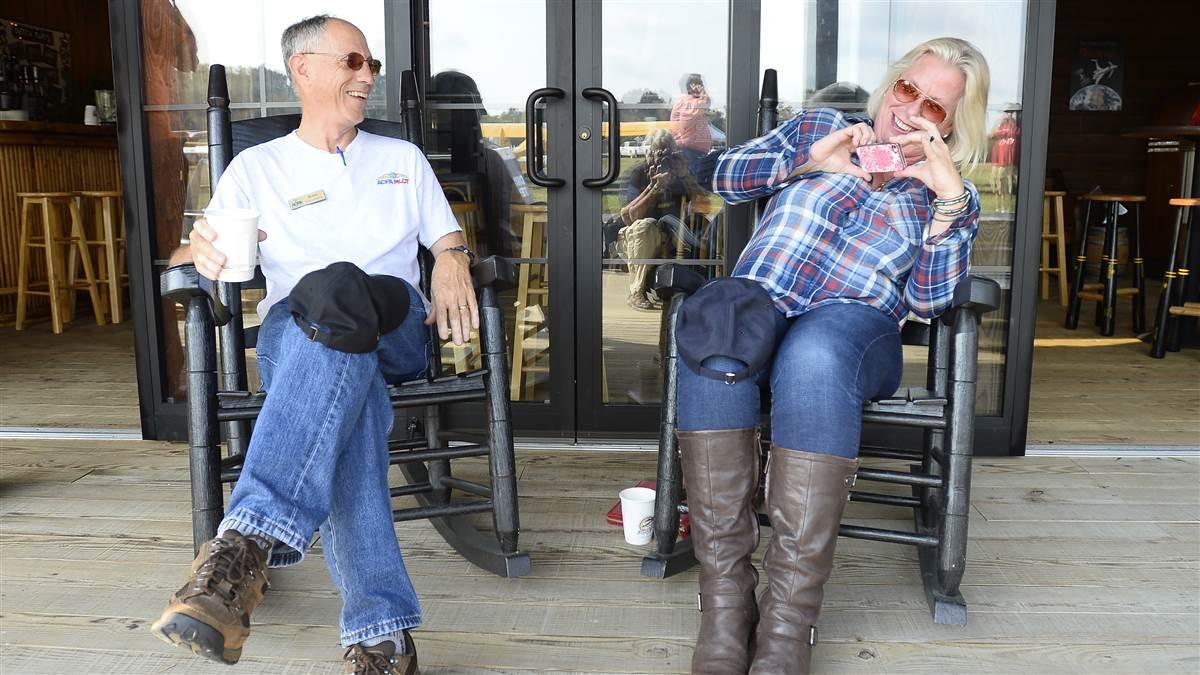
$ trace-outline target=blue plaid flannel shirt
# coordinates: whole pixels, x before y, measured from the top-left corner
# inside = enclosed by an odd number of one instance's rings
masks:
[[[768,290],[780,311],[790,318],[826,304],[856,302],[874,306],[900,322],[910,310],[920,317],[933,318],[949,307],[956,284],[967,275],[970,248],[978,229],[980,202],[976,186],[964,180],[970,198],[968,210],[935,238],[924,235],[931,221],[933,192],[914,178],[891,179],[879,192],[853,175],[817,172],[785,180],[796,168],[806,164],[810,145],[833,131],[861,122],[872,123],[867,117],[849,116],[830,108],[805,111],[766,135],[726,151],[720,157],[714,175],[714,192],[732,204],[770,196],[770,198],[732,275],[757,280]]]

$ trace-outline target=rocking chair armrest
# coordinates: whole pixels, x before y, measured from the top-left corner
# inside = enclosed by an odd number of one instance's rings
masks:
[[[482,259],[471,266],[471,272],[474,283],[477,288],[492,287],[499,291],[515,287],[516,283],[516,276],[515,267],[509,258],[493,255]]]
[[[945,325],[953,325],[957,313],[962,310],[971,311],[979,318],[984,314],[994,311],[1000,307],[1001,301],[1001,290],[999,285],[996,281],[978,276],[970,275],[956,286],[950,307],[939,318]]]
[[[211,305],[216,326],[221,326],[229,322],[231,315],[229,309],[219,299],[215,282],[200,275],[192,262],[166,268],[160,275],[160,293],[185,307],[195,297],[207,297]]]
[[[681,293],[685,295],[690,295],[700,288],[704,284],[705,280],[701,274],[687,266],[672,263],[659,266],[656,271],[653,288],[658,296],[665,301],[675,294]]]

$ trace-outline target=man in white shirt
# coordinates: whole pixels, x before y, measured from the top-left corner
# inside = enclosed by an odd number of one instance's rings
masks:
[[[297,132],[241,152],[228,167],[215,191],[209,208],[242,207],[260,211],[260,252],[268,293],[257,309],[263,320],[256,353],[267,396],[218,537],[204,544],[193,565],[192,574],[151,629],[161,638],[221,663],[236,663],[249,632],[249,617],[265,593],[267,568],[299,563],[319,527],[327,565],[344,601],[340,625],[348,672],[413,673],[417,668],[416,653],[408,630],[420,624],[420,608],[394,535],[387,475],[387,438],[394,419],[385,385],[424,374],[428,347],[424,325],[437,324],[440,337],[461,344],[480,323],[469,267],[472,256],[428,163],[415,145],[357,130],[381,64],[372,58],[363,33],[346,21],[322,15],[300,21],[284,31],[283,55],[304,113]],[[286,298],[302,276],[343,260],[370,274],[385,274],[405,280],[411,308],[399,327],[381,336],[376,350],[361,354],[336,350],[310,338],[293,319]],[[226,260],[214,247],[215,231],[200,219],[185,246],[171,256],[172,265],[191,261],[206,278],[216,279]],[[427,246],[435,257],[429,301],[418,292],[417,244]]]

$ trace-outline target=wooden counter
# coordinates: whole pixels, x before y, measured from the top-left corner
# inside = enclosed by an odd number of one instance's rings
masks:
[[[18,192],[92,190],[120,190],[116,127],[42,122],[0,121],[0,321],[8,322],[15,313],[18,266],[19,210]],[[31,298],[31,312],[45,311],[45,298]],[[31,277],[35,280],[45,280],[44,264]],[[41,256],[35,254],[34,262],[41,262]]]

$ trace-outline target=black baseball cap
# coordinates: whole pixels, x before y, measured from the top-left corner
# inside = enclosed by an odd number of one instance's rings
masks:
[[[755,280],[737,277],[725,277],[709,281],[683,302],[677,321],[676,338],[679,354],[686,365],[698,374],[730,384],[757,376],[770,362],[778,342],[787,324],[783,316],[776,308],[768,292]],[[714,370],[703,365],[706,360],[716,356],[724,356],[742,363],[744,367],[731,371]]]
[[[369,275],[351,262],[336,262],[323,269],[308,273],[299,280],[288,297],[289,309],[296,323],[310,339],[340,351],[352,353],[366,353],[375,349],[381,336],[396,328],[408,314],[410,303],[408,285],[401,279],[386,275]]]

